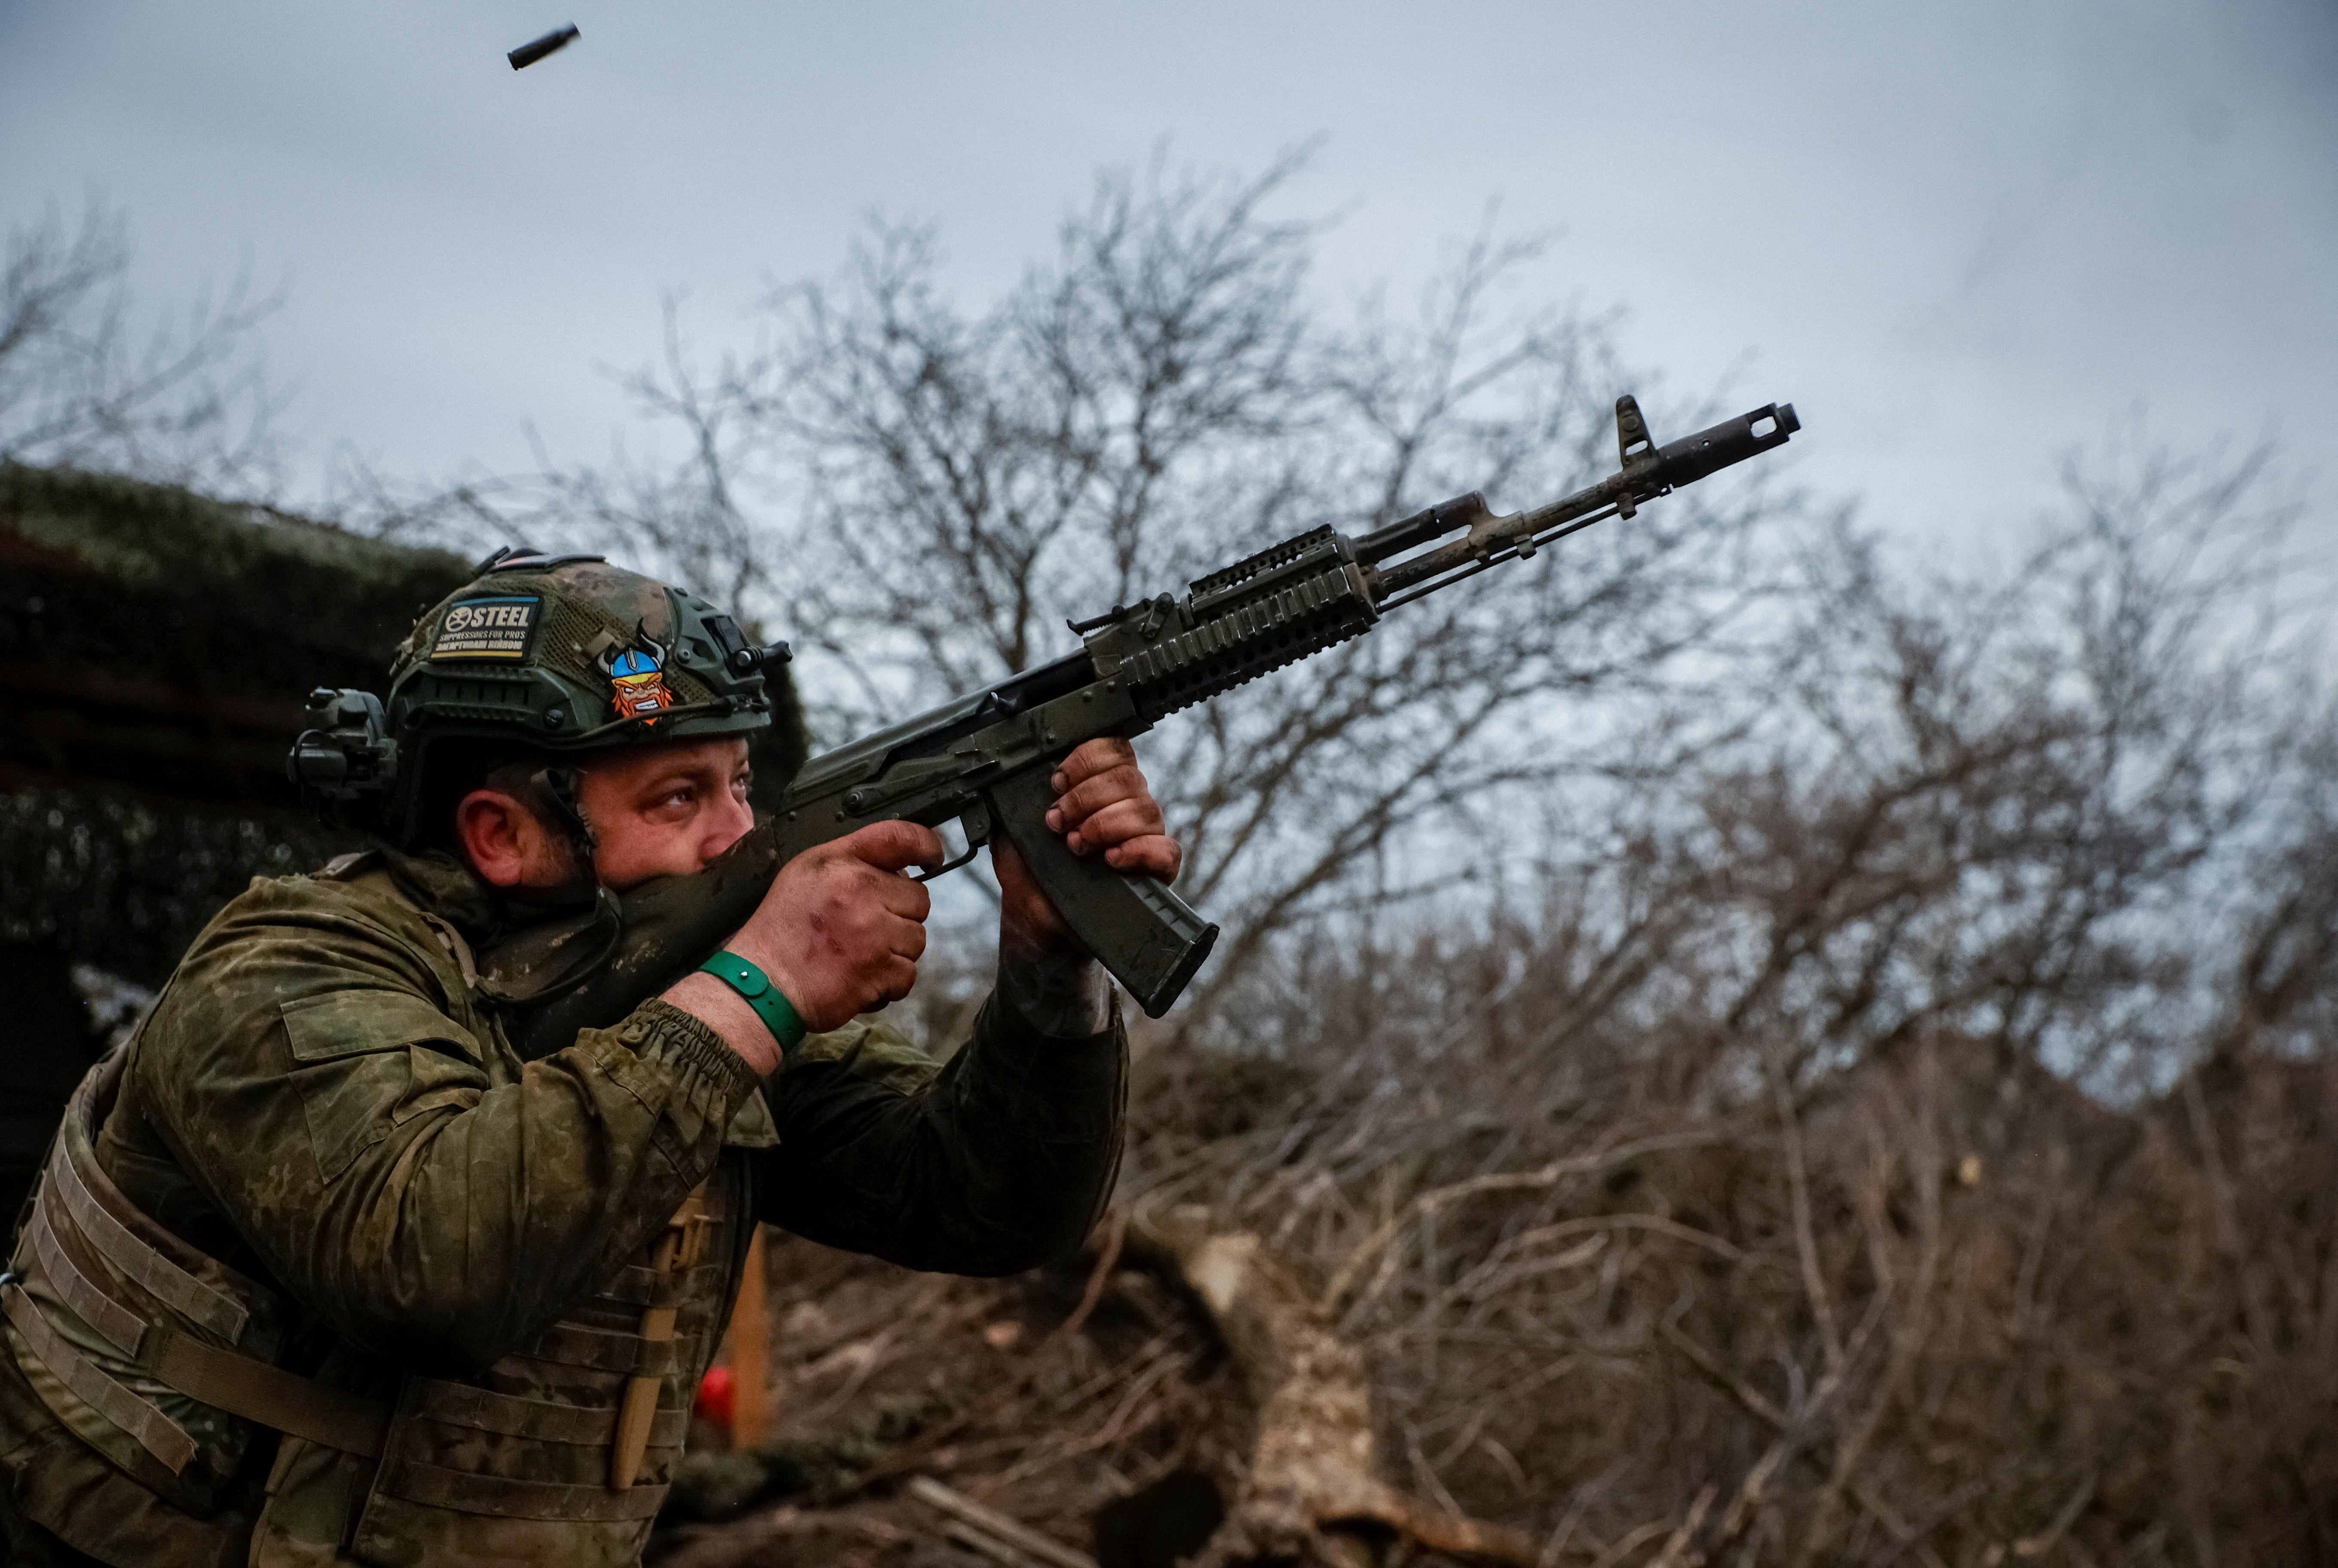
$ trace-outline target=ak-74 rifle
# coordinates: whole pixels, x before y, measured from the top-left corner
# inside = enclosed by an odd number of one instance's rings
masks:
[[[1765,406],[1661,448],[1655,445],[1633,397],[1616,401],[1621,467],[1594,485],[1535,510],[1498,517],[1474,492],[1354,539],[1321,525],[1195,580],[1184,598],[1164,594],[1070,624],[1081,650],[812,759],[787,786],[780,808],[701,873],[656,879],[622,896],[620,924],[545,933],[486,956],[506,994],[545,997],[516,1022],[519,1048],[531,1056],[624,1014],[706,958],[750,916],[787,859],[882,819],[962,825],[967,848],[929,876],[958,868],[996,836],[1013,844],[1070,929],[1148,1013],[1159,1017],[1177,998],[1209,953],[1218,933],[1166,886],[1073,854],[1043,819],[1055,799],[1048,779],[1064,755],[1091,738],[1138,735],[1166,716],[1370,631],[1384,613],[1611,516],[1630,518],[1640,505],[1783,443],[1800,426],[1791,404]]]

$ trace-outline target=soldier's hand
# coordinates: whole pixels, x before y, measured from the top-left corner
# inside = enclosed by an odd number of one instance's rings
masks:
[[[1182,848],[1166,833],[1164,817],[1126,739],[1103,738],[1086,742],[1067,756],[1050,781],[1058,797],[1046,818],[1050,829],[1063,836],[1076,856],[1102,855],[1106,864],[1124,874],[1148,876],[1164,882],[1174,881],[1182,863]],[[993,863],[1002,891],[1001,941],[1003,952],[1083,951],[1011,846],[1001,838],[993,839]]]
[[[1048,828],[1065,836],[1075,855],[1103,854],[1107,864],[1126,874],[1148,876],[1164,882],[1174,881],[1182,863],[1182,848],[1166,833],[1163,813],[1137,764],[1133,743],[1121,738],[1101,738],[1086,743],[1068,755],[1050,781],[1059,799],[1047,814]]]
[[[899,873],[911,865],[939,866],[945,858],[942,840],[931,828],[897,820],[880,822],[800,855],[782,867],[756,913],[727,946],[763,969],[812,1032],[834,1029],[861,1013],[907,996],[916,981],[916,964],[925,949],[931,897],[924,887]]]

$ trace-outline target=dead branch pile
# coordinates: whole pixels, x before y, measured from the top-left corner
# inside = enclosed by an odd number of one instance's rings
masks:
[[[1786,1092],[1704,1114],[1651,1095],[1600,1127],[1531,1130],[1486,1113],[1467,1088],[1360,1111],[1329,1155],[1248,1169],[1256,1185],[1240,1207],[1291,1257],[1312,1263],[1323,1303],[1373,1358],[1391,1477],[1454,1512],[1510,1522],[1536,1533],[1547,1561],[1657,1562],[1674,1535],[1709,1558],[1750,1561],[2313,1561],[2329,1549],[2338,1463],[2326,1416],[2338,1388],[2333,1240],[2338,1238],[2338,1080],[2325,1064],[2237,1058],[2211,1063],[2147,1110],[2114,1113],[2038,1071],[2006,1071],[1983,1042],[1926,1037],[1803,1094]],[[1268,1116],[1252,1145],[1269,1159],[1290,1126]]]
[[[1381,1475],[1266,1450],[1259,1409],[1173,1266],[1107,1231],[1084,1267],[1017,1280],[928,1280],[791,1242],[773,1252],[781,1443],[752,1463],[738,1495],[791,1495],[792,1532],[829,1531],[803,1557],[774,1553],[774,1525],[702,1535],[674,1561],[837,1561],[847,1544],[892,1564],[956,1562],[934,1516],[895,1484],[928,1474],[1065,1544],[1089,1550],[1099,1509],[1186,1471],[1204,1474],[1233,1504],[1264,1469],[1314,1470],[1316,1518],[1344,1522],[1361,1548],[1397,1538],[1409,1490],[1428,1517],[1506,1525],[1453,1561],[2190,1563],[2322,1562],[2338,1527],[2338,1079],[2328,1065],[2251,1057],[2210,1063],[2147,1109],[2114,1113],[2041,1073],[2003,1073],[1982,1044],[1933,1036],[1829,1083],[1716,1115],[1650,1104],[1592,1133],[1550,1125],[1550,1160],[1446,1105],[1361,1108],[1336,1145],[1273,1160],[1308,1103],[1259,1099],[1255,1072],[1204,1088],[1188,1069],[1184,1098],[1256,1122],[1189,1145],[1182,1166],[1254,1187],[1233,1210],[1254,1220],[1370,1367]]]
[[[1262,1097],[1258,1073],[1181,1072],[1186,1125],[1154,1130],[1153,1147],[1246,1192],[1211,1223],[1251,1219],[1370,1367],[1380,1475],[1318,1516],[1362,1551],[1402,1535],[1408,1492],[1421,1517],[1499,1525],[1449,1560],[1489,1562],[2299,1563],[2323,1559],[2338,1528],[2338,1075],[2325,1063],[2224,1058],[2137,1112],[2108,1111],[2042,1073],[2003,1071],[1982,1043],[1928,1037],[1805,1093],[1705,1113],[1647,1100],[1598,1129],[1547,1125],[1542,1148],[1438,1094],[1352,1105],[1335,1141],[1276,1155],[1296,1128],[1330,1129],[1305,1091]],[[787,1494],[786,1516],[689,1539],[673,1561],[965,1563],[900,1480],[930,1475],[1059,1542],[1089,1549],[1098,1510],[1186,1471],[1207,1475],[1231,1505],[1270,1467],[1259,1406],[1174,1266],[1108,1229],[1081,1267],[1006,1282],[926,1279],[788,1241],[772,1255],[781,1441],[727,1474],[734,1500]]]

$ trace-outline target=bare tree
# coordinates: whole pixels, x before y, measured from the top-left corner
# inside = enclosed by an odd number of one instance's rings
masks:
[[[0,459],[100,468],[241,499],[268,500],[278,488],[280,451],[272,423],[279,407],[263,377],[255,333],[281,300],[257,287],[247,268],[215,299],[205,292],[179,316],[142,329],[127,285],[131,250],[123,217],[92,200],[75,225],[53,203],[37,221],[11,228],[0,270]]]
[[[2263,456],[2072,467],[2067,511],[2001,570],[1920,576],[1854,534],[1813,551],[1797,606],[1804,630],[1747,674],[1780,695],[1768,723],[1658,778],[1556,848],[1541,893],[1446,926],[1390,930],[1366,949],[1318,936],[1232,999],[1243,1055],[1157,1058],[1125,1195],[1137,1212],[1190,1203],[1298,1263],[1341,1328],[1372,1354],[1392,1479],[1547,1540],[1543,1560],[1795,1562],[2215,1560],[2280,1561],[2326,1537],[2326,1457],[2312,1401],[2338,1381],[2324,1285],[2333,969],[2329,692],[2313,681],[2316,609],[2271,592],[2289,573]]]
[[[871,1446],[840,1497],[889,1475],[944,1474],[991,1509],[1075,1539],[1104,1501],[1202,1466],[1231,1499],[1207,1561],[1580,1564],[2293,1563],[2331,1555],[2338,1468],[2327,1414],[2338,1389],[2338,1065],[2331,1034],[2338,980],[2330,692],[2313,680],[2318,602],[2273,592],[2289,573],[2261,456],[2181,461],[2148,455],[2073,470],[2068,505],[2000,568],[1926,573],[1851,532],[1813,547],[1783,636],[1742,672],[1776,698],[1759,724],[1587,801],[1534,885],[1443,919],[1300,931],[1223,999],[1222,1049],[1154,1050],[1139,1058],[1127,1169],[1085,1270],[1042,1282],[935,1284],[787,1242],[772,1276],[785,1310],[823,1338],[777,1341],[792,1453],[869,1441],[834,1387],[869,1403],[930,1398],[931,1426]],[[790,1509],[797,1527],[886,1506],[864,1494],[844,1509]],[[981,1336],[1004,1324],[1028,1349],[986,1357]]]
[[[1109,173],[1062,228],[1054,257],[979,310],[953,299],[937,236],[915,226],[873,226],[839,283],[780,289],[763,306],[761,343],[703,366],[685,348],[669,303],[666,356],[628,384],[686,450],[665,467],[625,461],[550,471],[506,508],[538,528],[623,536],[694,583],[748,597],[803,651],[801,676],[830,741],[1025,669],[1075,646],[1065,622],[1152,593],[1321,522],[1361,530],[1472,487],[1508,505],[1534,505],[1615,466],[1612,399],[1628,387],[1601,316],[1501,304],[1544,250],[1485,235],[1460,249],[1408,312],[1371,295],[1341,318],[1308,279],[1319,224],[1274,216],[1297,157],[1250,180],[1149,171]],[[1674,500],[1460,592],[1402,609],[1370,637],[1164,725],[1146,754],[1189,854],[1185,887],[1231,933],[1196,995],[1200,1013],[1283,935],[1369,895],[1380,908],[1480,870],[1516,843],[1519,808],[1561,786],[1660,767],[1742,724],[1744,704],[1665,700],[1713,681],[1717,654],[1777,580],[1760,532],[1793,503],[1755,484]]]
[[[1730,1029],[1797,1043],[1786,1070],[1822,1067],[1943,1024],[2076,1075],[2167,1069],[2169,1043],[2196,1030],[2191,987],[2218,981],[2195,959],[2197,925],[2236,911],[2245,845],[2269,790],[2288,774],[2299,662],[2286,642],[2299,622],[2267,610],[2264,591],[2277,573],[2284,507],[2262,502],[2265,452],[2225,462],[2143,455],[2113,481],[2075,465],[2068,475],[2068,513],[1998,580],[1893,581],[1855,539],[1836,543],[1813,583],[1805,656],[1788,690],[1810,740],[1705,785],[1705,820],[1734,850],[1741,891],[1724,901],[1753,919],[1747,934],[1763,956],[1724,1015]]]

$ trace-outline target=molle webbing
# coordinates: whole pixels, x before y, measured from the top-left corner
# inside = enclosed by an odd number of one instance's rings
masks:
[[[610,1445],[615,1411],[610,1406],[569,1406],[496,1393],[476,1386],[409,1377],[406,1396],[376,1482],[379,1492],[406,1501],[469,1514],[520,1519],[613,1523],[651,1518],[667,1491],[663,1484],[622,1491],[604,1484],[535,1480],[459,1470],[433,1461],[440,1444],[426,1426],[465,1428],[535,1442],[605,1451]],[[678,1407],[658,1411],[646,1436],[648,1447],[668,1462],[680,1455],[690,1413]]]
[[[184,1470],[198,1452],[193,1439],[158,1408],[129,1389],[86,1358],[51,1328],[44,1315],[23,1289],[12,1282],[0,1289],[0,1307],[36,1357],[82,1401],[126,1433],[174,1475]]]
[[[508,1436],[582,1446],[604,1446],[609,1439],[611,1413],[608,1408],[563,1405],[499,1394],[477,1387],[416,1377],[414,1413],[435,1422]],[[653,1447],[679,1447],[685,1438],[689,1411],[678,1408],[660,1412],[650,1438]]]
[[[397,1414],[374,1398],[328,1387],[229,1348],[282,1312],[268,1289],[162,1236],[97,1165],[94,1136],[123,1074],[126,1052],[108,1058],[77,1089],[25,1230],[26,1281],[0,1283],[0,1309],[29,1351],[78,1400],[177,1476],[205,1456],[204,1440],[123,1380],[141,1374],[202,1406],[321,1446],[379,1460],[378,1490],[422,1504],[513,1519],[627,1524],[654,1515],[666,1486],[635,1484],[648,1460],[669,1465],[683,1450],[689,1409],[655,1407],[671,1377],[684,1370],[697,1337],[674,1335],[678,1301],[720,1291],[723,1269],[698,1260],[707,1231],[729,1209],[720,1188],[693,1191],[652,1250],[654,1266],[621,1269],[593,1299],[599,1309],[641,1314],[638,1330],[614,1330],[575,1319],[554,1323],[514,1356],[614,1375],[621,1380],[611,1405],[570,1405],[408,1374]],[[599,1484],[516,1478],[447,1467],[427,1426],[608,1453],[610,1478]],[[60,1306],[119,1352],[120,1361],[81,1348],[51,1318]]]
[[[139,1357],[149,1326],[142,1317],[115,1300],[87,1278],[56,1238],[48,1218],[48,1205],[44,1201],[34,1204],[25,1235],[42,1269],[45,1282],[67,1307],[130,1358]]]
[[[652,1246],[648,1299],[642,1311],[637,1332],[638,1358],[623,1391],[610,1450],[608,1486],[620,1494],[634,1488],[653,1440],[658,1403],[664,1378],[675,1369],[679,1308],[684,1285],[693,1275],[711,1230],[727,1212],[727,1205],[711,1200],[709,1183],[693,1189]]]
[[[44,1193],[27,1231],[46,1283],[72,1311],[168,1387],[227,1413],[345,1451],[371,1456],[379,1455],[388,1410],[376,1401],[321,1385],[249,1357],[215,1347],[142,1318],[87,1278],[54,1233]],[[31,1299],[12,1289],[8,1314],[39,1355],[80,1396],[131,1435],[173,1474],[181,1472],[195,1453],[192,1441],[161,1412],[82,1357],[48,1326]],[[38,1323],[38,1333],[25,1327],[27,1318]],[[69,1357],[73,1370],[58,1364]]]
[[[622,1491],[594,1485],[526,1481],[457,1471],[417,1459],[398,1457],[385,1461],[378,1485],[384,1492],[405,1500],[467,1513],[507,1517],[595,1523],[629,1521],[653,1517],[662,1505],[667,1489],[663,1484]],[[607,1415],[602,1413],[604,1437]]]
[[[639,1265],[627,1265],[598,1290],[593,1300],[605,1306],[639,1308],[649,1305],[665,1284],[654,1270]],[[702,1264],[682,1276],[679,1289],[687,1295],[702,1295],[718,1289],[728,1271],[722,1264]]]
[[[515,1353],[522,1357],[555,1365],[590,1370],[663,1377],[675,1371],[679,1366],[675,1342],[648,1343],[636,1332],[598,1328],[565,1321],[548,1328],[536,1340]]]
[[[200,1279],[137,1232],[143,1220],[97,1164],[93,1144],[101,1102],[110,1103],[125,1060],[118,1054],[100,1064],[75,1092],[48,1164],[25,1235],[43,1287],[141,1370],[181,1394],[236,1416],[349,1452],[378,1456],[388,1411],[378,1402],[320,1384],[181,1331],[119,1297],[84,1259],[99,1259],[186,1321],[233,1343],[251,1323],[251,1307]],[[75,1396],[123,1432],[174,1475],[182,1473],[200,1452],[195,1441],[161,1409],[91,1360],[53,1328],[34,1297],[11,1285],[4,1301],[8,1317],[33,1352]],[[256,1302],[268,1300],[259,1286],[240,1282]]]
[[[131,1207],[95,1162],[93,1149],[95,1131],[87,1079],[68,1111],[74,1124],[63,1130],[44,1185],[43,1202],[54,1191],[70,1220],[109,1263],[164,1303],[231,1344],[241,1338],[250,1314],[242,1305],[193,1276],[124,1225],[108,1210],[113,1206]]]

